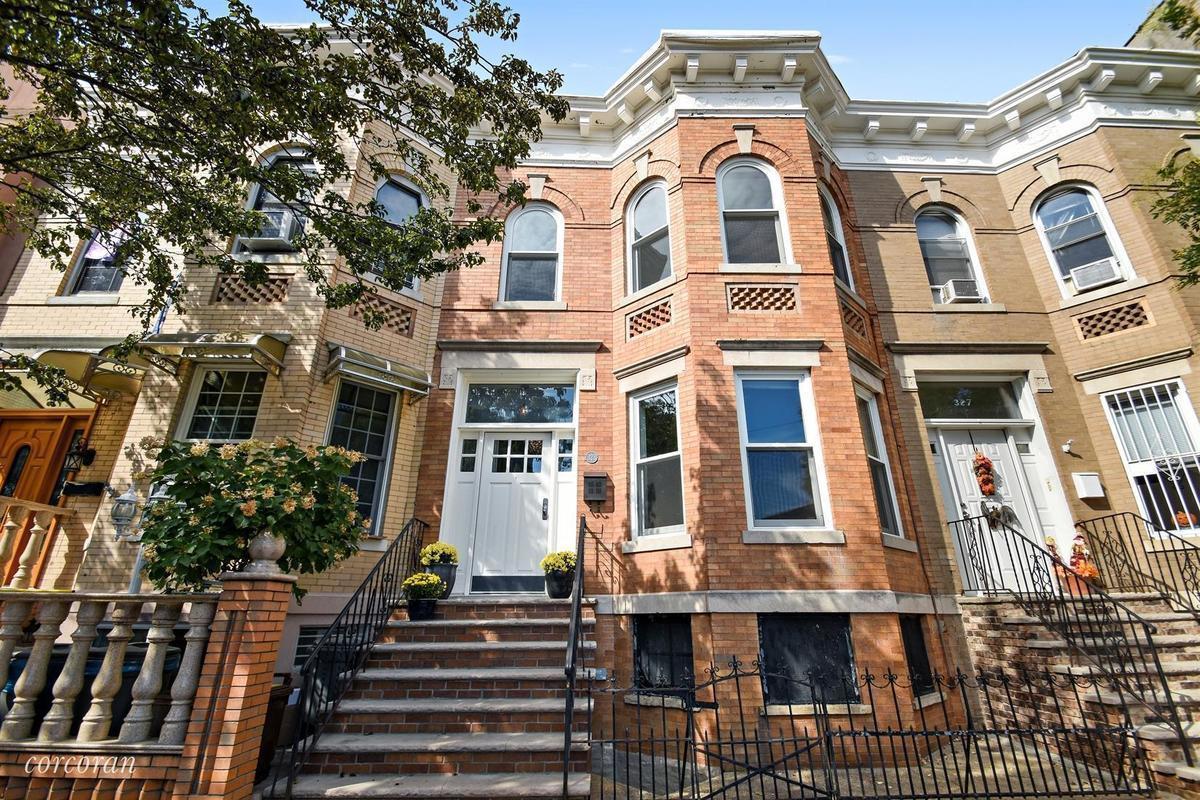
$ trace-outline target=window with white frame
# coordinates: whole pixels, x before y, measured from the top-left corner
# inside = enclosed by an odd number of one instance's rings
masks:
[[[915,219],[917,236],[934,303],[981,302],[986,299],[966,225],[960,216],[946,208],[936,206],[919,211]]]
[[[1171,530],[1183,529],[1194,535],[1200,527],[1200,437],[1195,412],[1179,380],[1122,390],[1103,395],[1103,401],[1143,515],[1161,529]]]
[[[418,212],[422,206],[422,196],[418,191],[395,178],[390,178],[381,185],[376,193],[375,200],[384,210],[383,218],[390,224],[398,226],[403,224]],[[415,289],[417,285],[417,277],[408,275],[404,282],[404,288]],[[382,264],[372,270],[377,273],[382,271]]]
[[[746,372],[737,374],[738,410],[744,479],[752,527],[808,527],[824,525],[828,522],[822,506],[823,478],[810,378],[808,371],[787,372]]]
[[[184,438],[191,440],[224,441],[238,441],[252,438],[266,382],[266,371],[254,369],[199,368],[193,382],[190,410],[184,430]]]
[[[259,184],[254,188],[250,208],[263,214],[266,218],[263,226],[253,235],[239,239],[241,249],[256,252],[286,252],[294,250],[292,241],[304,231],[305,218],[288,203],[271,192],[266,186]],[[280,154],[272,158],[269,167],[270,172],[295,171],[305,175],[313,173],[316,167],[311,157],[301,154]]]
[[[868,462],[881,530],[884,534],[902,536],[897,500],[878,407],[878,395],[864,387],[856,386],[856,404]]]
[[[69,293],[73,294],[88,293],[110,293],[118,291],[123,282],[124,272],[117,263],[116,252],[124,238],[121,234],[111,235],[97,232],[89,241],[81,254],[71,281]]]
[[[532,203],[510,215],[506,228],[505,251],[501,296],[504,301],[555,301],[559,294],[559,276],[563,238],[561,216],[557,210],[545,203]]]
[[[630,292],[633,293],[666,279],[672,274],[666,187],[662,182],[655,182],[640,190],[631,201],[627,224],[629,231]]]
[[[356,491],[358,498],[357,509],[364,519],[371,520],[374,534],[379,531],[379,515],[386,492],[386,482],[391,450],[391,444],[396,396],[394,392],[381,390],[343,379],[340,384],[327,443],[362,453],[363,460],[354,465],[341,481]]]
[[[635,394],[630,397],[633,440],[632,445],[633,483],[633,516],[638,536],[684,532],[684,518],[682,466],[680,443],[677,385],[662,386]]]
[[[820,187],[819,194],[823,222],[829,254],[833,267],[835,276],[853,290],[854,284],[849,264],[849,259],[844,237],[844,231],[836,204],[824,189]]]
[[[776,264],[786,260],[781,215],[781,198],[774,172],[765,164],[756,160],[739,159],[724,165],[718,173],[718,197],[722,216],[724,244],[727,262],[733,264]]]
[[[1072,295],[1092,290],[1124,280],[1127,276],[1118,256],[1117,240],[1103,207],[1103,202],[1097,193],[1084,186],[1073,186],[1049,195],[1037,204],[1035,214],[1039,231],[1061,284]]]

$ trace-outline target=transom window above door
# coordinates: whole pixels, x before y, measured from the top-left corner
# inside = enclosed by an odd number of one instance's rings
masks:
[[[505,301],[556,301],[559,295],[559,276],[563,239],[561,214],[546,203],[532,203],[510,215],[506,228],[504,263],[503,267],[501,299]]]
[[[498,384],[474,383],[469,386],[466,405],[465,421],[470,424],[507,423],[570,424],[574,418],[575,385],[571,384]]]
[[[1005,382],[975,382],[929,381],[918,384],[918,396],[925,419],[1018,419],[1020,415],[1012,384]]]

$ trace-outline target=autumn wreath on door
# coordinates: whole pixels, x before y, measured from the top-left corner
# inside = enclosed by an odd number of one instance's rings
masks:
[[[973,470],[982,494],[987,497],[995,496],[996,490],[994,467],[993,461],[982,452],[978,451],[974,455]]]

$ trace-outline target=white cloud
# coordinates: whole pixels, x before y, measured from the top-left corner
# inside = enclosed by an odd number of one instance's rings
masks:
[[[567,66],[572,69],[591,69],[592,65],[585,63],[571,63]]]
[[[826,54],[827,61],[833,65],[840,65],[852,63],[854,61],[851,57],[843,55],[830,53],[832,54]]]

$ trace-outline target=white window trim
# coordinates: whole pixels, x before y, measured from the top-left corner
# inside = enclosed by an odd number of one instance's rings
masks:
[[[627,407],[630,421],[629,453],[630,457],[629,484],[631,540],[636,544],[641,540],[652,540],[658,537],[671,536],[670,547],[688,546],[690,542],[687,532],[686,474],[684,467],[680,404],[681,398],[678,381],[670,380],[629,394]],[[639,402],[667,392],[675,392],[677,451],[681,476],[681,501],[683,524],[643,530],[639,510],[640,495],[638,477],[638,467],[643,463],[666,459],[674,456],[662,455],[641,459],[640,452],[641,420],[639,410]],[[636,549],[659,549],[645,547]]]
[[[830,221],[834,228],[833,232],[845,263],[848,280],[844,281],[834,273],[835,281],[844,286],[852,292],[856,292],[856,288],[853,273],[853,268],[846,242],[845,231],[838,206],[831,194],[824,185],[818,183],[818,190],[821,197],[828,207],[830,214]],[[822,222],[824,230],[824,214],[822,214]],[[832,269],[832,254],[830,255]]]
[[[309,159],[313,164],[315,169],[320,169],[320,164],[306,147],[293,143],[283,143],[263,154],[258,160],[268,170],[278,159]],[[295,251],[286,251],[274,253],[259,253],[240,249],[241,236],[233,238],[232,252],[234,256],[246,259],[276,261],[281,257],[285,258],[294,256]],[[249,186],[245,199],[244,208],[248,211],[253,210],[257,202],[261,184],[253,181]]]
[[[914,228],[917,219],[921,214],[934,211],[944,213],[952,218],[966,243],[972,275],[979,288],[981,299],[976,306],[990,303],[992,298],[984,276],[979,255],[974,239],[973,232],[963,216],[951,207],[938,203],[931,203],[921,208],[914,216]],[[935,300],[933,305],[938,306],[948,305]],[[921,240],[919,234],[917,234],[918,246]],[[936,287],[930,283],[931,292]],[[925,272],[928,278],[928,267]]]
[[[418,195],[420,208],[429,208],[429,200],[425,193],[411,181],[399,174],[389,174],[388,176],[377,180],[372,195],[372,199],[377,201],[379,191],[388,183],[395,183]],[[424,299],[421,290],[422,281],[419,277],[413,276],[413,286],[404,286],[398,289],[390,289],[390,287],[383,287],[418,300]],[[383,286],[373,272],[367,272],[362,276],[378,286]]]
[[[800,531],[835,530],[821,442],[817,412],[810,371],[806,369],[770,370],[735,370],[735,388],[739,438],[739,451],[743,480],[747,525],[747,532],[791,530]],[[743,380],[797,380],[807,441],[799,446],[808,448],[812,453],[811,468],[814,484],[814,499],[818,518],[812,521],[792,520],[758,524],[754,518],[752,489],[747,454],[748,439],[743,388]]]
[[[875,460],[882,463],[887,478],[888,488],[897,530],[893,532],[881,531],[884,536],[899,539],[904,539],[904,528],[894,474],[891,466],[888,448],[888,441],[884,435],[879,407],[879,394],[866,386],[856,383],[855,388],[856,396],[865,400],[868,405],[868,415],[876,445],[880,454]],[[867,454],[868,461],[873,459]]]
[[[510,214],[505,224],[505,233],[502,251],[499,289],[496,302],[503,303],[521,302],[526,303],[561,303],[563,290],[564,232],[564,220],[560,210],[548,202],[532,201]],[[556,252],[554,297],[548,301],[512,301],[507,298],[507,285],[509,262],[512,253],[509,246],[512,230],[519,218],[533,210],[547,211],[556,222]],[[535,251],[539,254],[546,255],[544,251]]]
[[[745,271],[756,266],[752,264],[730,262],[726,241],[725,226],[725,209],[722,185],[725,173],[738,166],[748,165],[760,170],[767,176],[771,187],[773,206],[776,216],[776,229],[782,262],[761,265],[766,266],[794,265],[786,212],[783,201],[784,197],[781,179],[778,172],[773,167],[757,158],[736,157],[728,160],[720,166],[716,174],[716,185],[718,205],[719,226],[724,262],[736,270]]]
[[[625,220],[626,242],[626,296],[639,295],[661,285],[674,278],[674,260],[672,250],[669,195],[666,182],[662,180],[652,180],[637,190],[632,196],[626,206]],[[634,253],[635,240],[634,235],[635,222],[634,213],[639,201],[656,189],[662,189],[664,206],[666,213],[666,225],[642,237],[638,241],[651,238],[665,230],[667,234],[668,252],[668,273],[659,280],[641,287],[635,287],[634,282],[635,278],[634,271],[635,264]]]
[[[183,411],[177,425],[176,438],[183,441],[202,441],[216,444],[229,443],[238,443],[247,440],[241,439],[194,439],[187,436],[196,408],[204,377],[208,372],[261,372],[269,378],[270,374],[260,366],[247,364],[197,363],[192,371],[192,375]],[[263,405],[261,401],[255,416],[255,425],[250,437],[254,439]],[[267,384],[265,382],[263,400],[265,400]]]
[[[1147,512],[1142,495],[1135,486],[1135,479],[1156,473],[1156,460],[1145,460],[1133,461],[1128,452],[1115,415],[1109,401],[1112,396],[1134,391],[1155,389],[1172,385],[1176,387],[1175,401],[1185,430],[1190,437],[1193,447],[1200,450],[1200,421],[1183,379],[1177,378],[1132,385],[1102,393],[1099,397],[1109,424],[1111,434],[1115,440],[1132,494],[1136,502],[1139,514],[1146,519],[1151,519],[1153,515]],[[1200,529],[1182,529],[1172,532],[1178,535],[1188,537],[1200,535]]]
[[[1098,298],[1127,287],[1128,283],[1138,277],[1108,212],[1106,203],[1096,187],[1084,182],[1064,182],[1041,194],[1031,207],[1031,216],[1050,269],[1064,299],[1083,298]],[[1095,214],[1100,221],[1114,258],[1116,258],[1122,277],[1118,282],[1080,293],[1065,280],[1046,235],[1039,212],[1042,205],[1056,196],[1072,189],[1080,190],[1089,195]]]
[[[339,377],[333,387],[332,400],[322,441],[329,445],[341,389],[344,383],[352,383],[362,388],[366,388],[392,395],[392,407],[385,436],[386,450],[380,474],[379,482],[381,489],[378,499],[378,508],[373,509],[372,528],[367,534],[370,539],[378,539],[382,537],[383,526],[389,503],[390,483],[396,447],[395,442],[402,405],[400,393],[387,390],[357,381]]]

